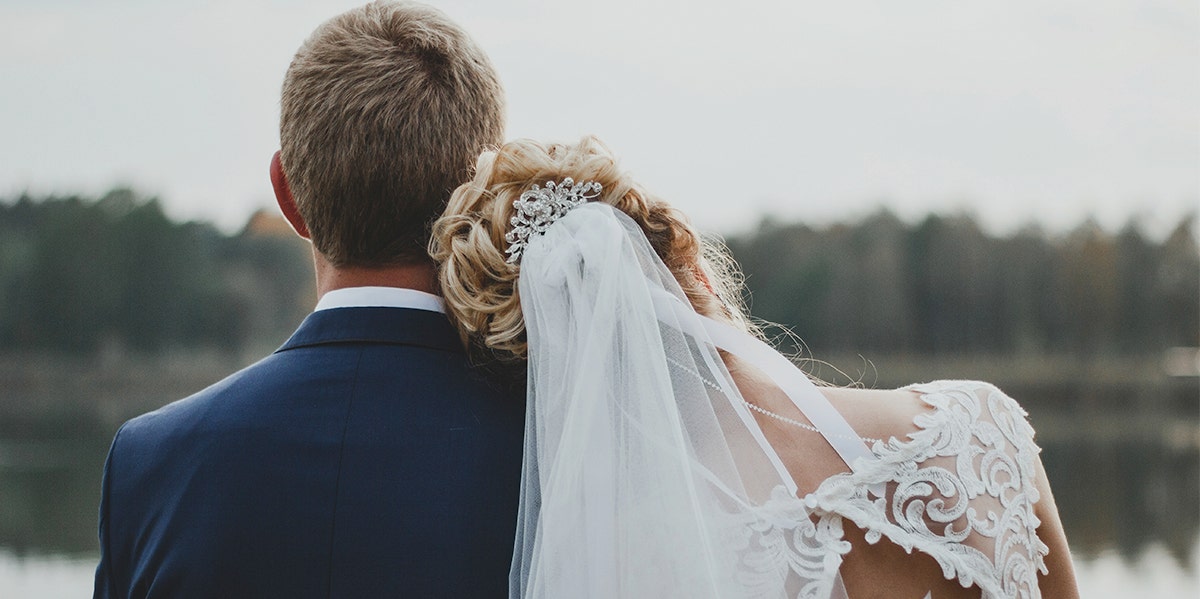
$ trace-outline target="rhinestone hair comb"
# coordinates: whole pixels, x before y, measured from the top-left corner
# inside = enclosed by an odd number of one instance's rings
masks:
[[[532,188],[526,191],[513,203],[516,213],[510,219],[511,229],[504,238],[510,244],[506,251],[508,255],[506,263],[513,264],[518,262],[526,246],[534,234],[543,234],[547,228],[572,209],[599,196],[602,187],[600,183],[589,181],[576,183],[568,176],[558,183],[547,181],[543,189],[535,183]]]

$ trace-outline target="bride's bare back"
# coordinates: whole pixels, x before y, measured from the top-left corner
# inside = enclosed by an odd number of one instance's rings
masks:
[[[981,598],[982,590],[973,583],[965,588],[957,577],[947,579],[937,559],[917,549],[910,553],[885,534],[874,543],[868,542],[866,532],[847,518],[843,522],[846,540],[852,545],[839,570],[850,599],[920,599],[928,595],[934,599]],[[914,420],[934,410],[916,389],[881,390],[823,387],[821,391],[868,445],[894,438],[903,442],[921,429]],[[850,472],[850,468],[822,435],[770,415],[754,412],[757,422],[799,487],[801,497],[816,491],[828,478]],[[1049,573],[1038,575],[1038,586],[1043,597],[1068,598],[1078,597],[1064,533],[1039,459],[1037,463],[1036,484],[1040,497],[1033,510],[1040,521],[1036,535],[1050,549],[1043,560]],[[773,414],[804,423],[809,422],[790,399],[759,372],[734,366],[734,377],[747,400]],[[932,530],[938,524],[925,519]]]

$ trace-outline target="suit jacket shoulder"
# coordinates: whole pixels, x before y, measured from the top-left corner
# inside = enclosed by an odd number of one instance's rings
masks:
[[[441,314],[392,308],[344,308],[313,313],[278,352],[194,395],[127,422],[115,437],[106,468],[101,514],[102,560],[97,572],[97,596],[374,596],[399,594],[497,596],[506,594],[518,496],[523,425],[523,398],[495,391],[471,370],[449,324]]]

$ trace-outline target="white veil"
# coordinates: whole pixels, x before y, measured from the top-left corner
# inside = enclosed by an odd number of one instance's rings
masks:
[[[849,547],[838,530],[822,530],[809,515],[789,474],[762,434],[716,349],[732,351],[770,374],[833,443],[829,430],[853,433],[809,381],[784,358],[750,337],[695,313],[670,272],[653,251],[637,224],[607,204],[588,203],[572,210],[525,246],[518,289],[529,342],[527,422],[520,512],[510,583],[511,598],[614,598],[845,597],[836,570]],[[852,444],[837,449],[847,461],[870,452]]]

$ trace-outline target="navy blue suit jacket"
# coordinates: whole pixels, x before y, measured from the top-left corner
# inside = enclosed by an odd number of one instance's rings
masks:
[[[127,422],[115,436],[105,468],[99,527],[102,554],[94,589],[97,597],[504,597],[513,546],[523,443],[524,397],[497,391],[471,371],[453,328],[440,313],[400,308],[340,308],[312,313],[278,352],[195,395]]]

